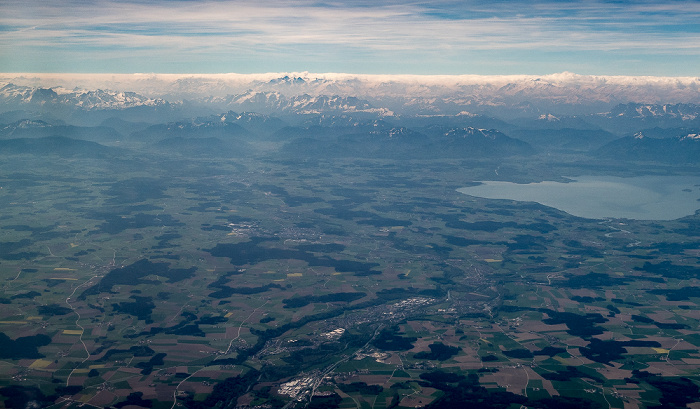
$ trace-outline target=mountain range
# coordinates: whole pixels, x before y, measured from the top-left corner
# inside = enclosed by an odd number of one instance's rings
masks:
[[[157,76],[139,80],[140,92],[97,88],[65,87],[71,81],[57,80],[57,85],[44,84],[22,76],[13,78],[24,84],[0,83],[0,134],[2,141],[60,137],[116,146],[122,141],[163,150],[202,155],[242,155],[264,148],[289,156],[416,158],[502,157],[514,155],[531,155],[539,152],[588,154],[595,157],[668,162],[674,158],[694,164],[700,156],[695,154],[700,139],[688,136],[700,134],[700,113],[698,79],[619,78],[579,76],[568,74],[540,77],[392,77],[327,75],[269,76],[215,77]],[[215,92],[202,96],[206,84]],[[238,93],[225,93],[244,87],[248,88]],[[628,101],[635,96],[643,102]]]
[[[635,103],[654,104],[700,104],[700,77],[645,77],[580,75],[567,72],[547,75],[508,75],[494,76],[460,75],[435,76],[425,75],[364,75],[302,72],[297,73],[233,74],[0,74],[0,102],[6,101],[8,97],[39,102],[43,99],[82,101],[86,108],[172,104],[187,102],[230,104],[230,109],[249,110],[243,104],[264,104],[275,108],[298,103],[298,109],[317,109],[323,105],[322,100],[333,99],[325,108],[336,106],[352,107],[356,110],[383,109],[406,114],[456,114],[464,110],[493,115],[506,112],[530,115],[534,113],[564,115],[604,112],[619,104]],[[303,101],[322,96],[320,101]],[[339,100],[343,98],[356,98],[357,100]],[[122,90],[139,92],[111,91],[104,90]]]
[[[88,110],[95,109],[121,109],[138,106],[163,106],[170,103],[162,99],[146,97],[135,92],[113,91],[108,91],[100,89],[90,90],[83,90],[77,89],[69,90],[59,87],[46,88],[22,86],[9,83],[0,88],[0,102],[4,105],[36,105],[41,106],[49,104],[65,105]]]

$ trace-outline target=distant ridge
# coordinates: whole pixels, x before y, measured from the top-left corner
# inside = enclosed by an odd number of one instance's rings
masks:
[[[139,74],[110,76],[94,74],[80,76],[65,74],[0,75],[0,107],[6,111],[25,110],[48,112],[61,119],[76,111],[90,114],[88,123],[97,124],[110,117],[103,112],[114,110],[130,110],[129,121],[150,123],[155,114],[161,117],[155,122],[175,119],[189,112],[198,115],[229,110],[280,115],[340,114],[347,113],[372,115],[378,117],[401,115],[484,115],[501,119],[541,117],[541,121],[562,121],[565,116],[599,114],[606,117],[632,118],[640,115],[645,118],[665,116],[685,120],[698,118],[700,99],[700,78],[586,76],[567,73],[538,76],[438,76],[323,74],[300,73],[299,74],[228,74],[212,75]],[[565,119],[574,127],[579,119]]]
[[[580,104],[594,101],[612,104],[631,102],[656,103],[700,103],[700,77],[609,76],[573,74],[569,72],[541,75],[374,75],[339,73],[287,72],[283,73],[239,74],[234,73],[220,74],[70,74],[10,73],[0,74],[0,86],[10,83],[20,86],[40,88],[62,87],[67,90],[81,89],[86,90],[106,89],[113,90],[134,91],[153,98],[162,98],[170,101],[214,96],[221,97],[253,91],[276,91],[288,96],[303,94],[353,96],[360,98],[372,97],[440,97],[449,100],[467,97],[478,103],[489,103],[496,94],[513,98],[523,96],[523,100],[549,98],[569,104]]]
[[[653,138],[645,136],[643,132],[639,132],[633,136],[624,137],[611,142],[597,150],[594,154],[601,157],[635,161],[652,161],[672,163],[679,163],[696,164],[700,163],[700,134],[694,133],[668,138]]]
[[[109,156],[115,156],[121,154],[124,150],[117,148],[104,146],[98,143],[89,141],[74,139],[62,136],[47,136],[49,137],[31,138],[20,138],[0,140],[0,154],[6,155],[21,154],[28,154],[42,156],[76,157],[91,158],[103,158]]]

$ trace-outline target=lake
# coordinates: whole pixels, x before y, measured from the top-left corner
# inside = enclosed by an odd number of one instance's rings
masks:
[[[456,189],[463,194],[489,199],[504,199],[535,202],[564,211],[572,215],[591,219],[622,218],[645,220],[671,220],[694,214],[700,207],[700,177],[688,176],[644,176],[627,178],[608,176],[579,176],[572,179],[571,183],[564,183],[548,181],[526,184],[496,181],[483,181],[481,185]]]

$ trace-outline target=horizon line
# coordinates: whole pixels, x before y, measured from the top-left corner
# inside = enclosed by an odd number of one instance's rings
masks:
[[[429,77],[549,77],[558,76],[581,77],[613,77],[636,78],[683,78],[700,80],[700,75],[687,75],[671,76],[667,75],[615,74],[583,74],[566,70],[562,71],[546,73],[523,73],[501,74],[480,74],[468,73],[450,74],[400,73],[361,73],[330,71],[305,71],[291,70],[287,71],[235,72],[189,72],[185,73],[173,72],[59,72],[36,72],[30,71],[20,72],[0,71],[0,76],[20,76],[24,75],[47,76],[60,76],[64,75],[71,76],[87,75],[96,76],[108,75],[113,76],[158,76],[162,75],[169,76],[270,76],[287,75],[304,76],[315,75],[324,76],[328,75],[354,77],[416,77],[420,78]]]

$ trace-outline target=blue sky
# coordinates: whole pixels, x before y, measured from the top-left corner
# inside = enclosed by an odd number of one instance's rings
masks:
[[[0,1],[0,72],[63,72],[130,73],[137,72],[178,73],[339,72],[369,74],[543,74],[566,71],[583,74],[620,75],[697,76],[700,58],[700,1],[431,1],[304,1],[218,1],[14,0]]]

